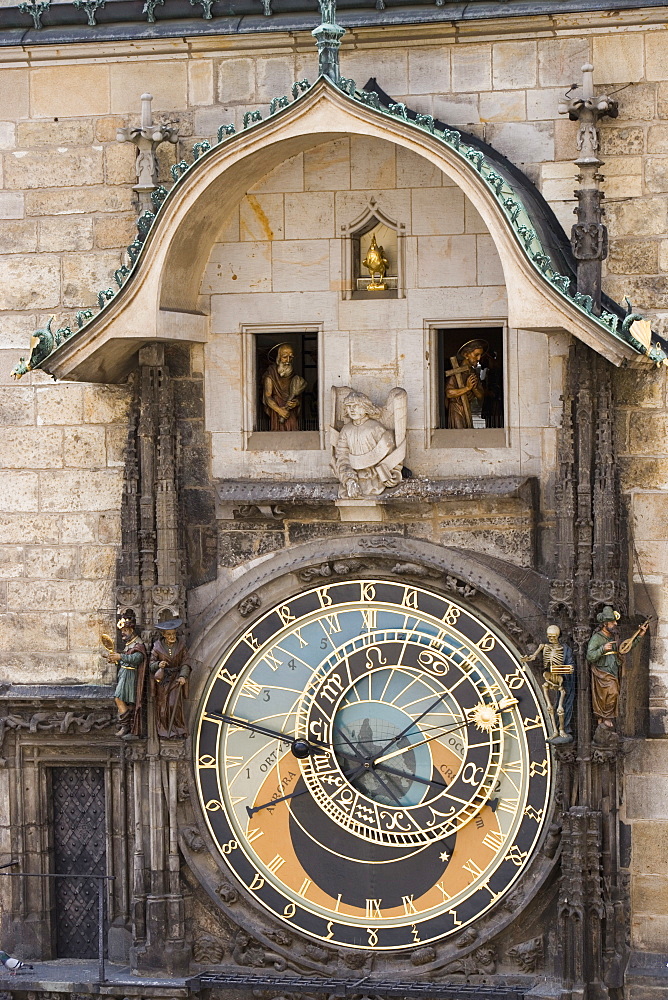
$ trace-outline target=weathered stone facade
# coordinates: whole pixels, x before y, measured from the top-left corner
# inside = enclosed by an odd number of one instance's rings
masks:
[[[289,91],[294,80],[315,78],[315,56],[308,32],[274,31],[4,46],[0,77],[0,682],[7,685],[111,685],[116,671],[99,656],[99,634],[113,623],[118,586],[149,587],[145,579],[129,579],[124,491],[142,463],[128,452],[142,400],[140,367],[165,370],[173,388],[182,583],[188,592],[188,621],[209,669],[208,633],[224,605],[231,617],[229,636],[256,607],[253,596],[267,586],[266,602],[300,572],[328,578],[346,558],[410,577],[415,566],[465,590],[504,577],[537,603],[520,614],[499,582],[494,611],[522,652],[540,637],[549,604],[537,581],[555,578],[560,434],[574,337],[564,329],[511,326],[504,266],[494,236],[467,194],[432,162],[407,147],[361,132],[318,142],[263,169],[258,153],[251,182],[226,201],[203,268],[193,277],[197,310],[179,312],[177,271],[168,272],[162,292],[166,351],[107,379],[53,382],[40,370],[12,383],[9,372],[51,314],[75,331],[77,311],[97,307],[97,292],[110,286],[136,231],[134,147],[116,142],[116,130],[137,121],[141,93],[151,91],[155,120],[179,124],[179,144],[159,146],[160,183],[172,186],[170,168],[229,121],[241,132],[244,114]],[[558,116],[558,99],[591,60],[598,86],[618,93],[619,117],[600,123],[610,253],[604,267],[603,289],[620,304],[626,295],[660,335],[668,331],[668,37],[663,8],[588,11],[373,26],[373,12],[344,36],[341,71],[363,87],[371,76],[393,100],[487,141],[535,183],[568,232],[573,220],[577,125]],[[665,370],[645,364],[613,368],[614,438],[622,513],[629,532],[619,578],[629,585],[626,627],[657,610],[648,660],[636,655],[628,683],[627,732],[636,740],[624,762],[619,870],[630,894],[630,945],[637,966],[663,955],[668,927],[668,814],[666,524],[668,413]],[[408,460],[418,484],[387,504],[383,526],[338,521],[326,434],[329,385],[349,385],[379,397],[398,384],[409,392]],[[434,331],[453,322],[463,328],[497,324],[504,328],[508,404],[504,443],[460,447],[437,435]],[[319,334],[320,430],[309,447],[254,443],[249,357],[255,332],[311,328]],[[193,872],[200,851],[196,815],[179,783],[181,853],[193,863],[167,886],[176,902],[172,970],[185,972],[191,946],[195,971],[225,962],[272,965],[273,943],[262,938],[265,958],[256,961],[235,944],[229,918],[235,888],[222,883],[216,891],[228,907],[222,918]],[[405,229],[405,297],[372,302],[344,299],[341,233],[372,199]],[[52,745],[44,761],[97,762],[155,796],[160,768],[169,770],[173,793],[187,766],[153,748],[145,761],[125,761],[101,716],[92,740],[67,726],[55,750],[61,707],[52,692],[34,695]],[[26,723],[9,727],[1,861],[24,849],[34,870],[49,868],[47,834],[33,852],[21,845],[36,823],[47,827],[47,800],[20,813],[18,791],[30,714],[9,687],[7,714]],[[555,975],[556,931],[531,950],[533,918],[547,926],[555,914],[554,883],[543,899],[530,905],[515,928],[497,940],[499,973]],[[45,897],[37,893],[21,906],[19,923],[39,911],[42,923],[29,942],[16,927],[17,895],[5,894],[4,934],[28,956],[51,958]],[[131,884],[120,880],[114,890],[112,958],[125,959],[131,944]],[[130,842],[121,795],[108,812],[125,830],[112,852],[119,869]],[[455,974],[495,972],[471,943]],[[660,996],[664,987],[628,979],[628,997]],[[329,960],[303,954],[299,968],[323,974]],[[111,707],[109,688],[84,706],[88,715]],[[151,819],[144,831],[167,874]],[[286,497],[282,484],[299,484],[301,499]],[[443,564],[429,563],[428,545],[442,550]],[[449,481],[435,496],[427,484]]]

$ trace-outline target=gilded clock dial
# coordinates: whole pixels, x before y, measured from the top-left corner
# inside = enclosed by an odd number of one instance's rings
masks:
[[[481,916],[511,887],[531,857],[545,821],[550,791],[550,763],[542,707],[527,674],[497,632],[455,602],[424,589],[393,582],[364,580],[314,588],[267,612],[238,639],[215,669],[206,692],[196,739],[196,769],[202,808],[222,858],[255,899],[277,917],[309,935],[347,947],[393,951],[445,937]]]

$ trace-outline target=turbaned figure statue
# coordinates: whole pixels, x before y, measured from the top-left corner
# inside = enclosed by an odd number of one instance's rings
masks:
[[[340,483],[339,497],[351,499],[365,499],[381,495],[385,489],[396,486],[401,482],[406,449],[407,395],[404,389],[397,387],[390,390],[384,406],[378,407],[363,393],[355,391],[348,387],[332,387],[332,418],[330,430],[332,449],[332,467]]]

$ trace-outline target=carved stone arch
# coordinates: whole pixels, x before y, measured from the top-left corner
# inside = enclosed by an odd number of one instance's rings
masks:
[[[383,209],[376,197],[370,197],[365,208],[352,222],[341,225],[342,274],[343,278],[342,298],[349,299],[354,296],[356,289],[357,268],[355,260],[360,258],[359,239],[380,223],[396,234],[396,298],[405,298],[404,276],[405,268],[405,246],[404,242],[405,224],[390,217]]]
[[[90,323],[54,350],[43,367],[56,377],[103,382],[120,381],[127,375],[138,346],[154,340],[208,341],[208,320],[200,298],[201,277],[213,246],[219,236],[226,211],[231,211],[251,186],[278,165],[308,149],[343,136],[363,136],[393,143],[420,156],[443,172],[463,192],[481,216],[493,240],[502,265],[507,292],[509,325],[517,328],[546,331],[561,329],[569,332],[617,365],[636,356],[632,347],[588,316],[539,269],[519,240],[507,210],[474,164],[427,131],[354,101],[322,77],[300,100],[201,156],[170,193],[145,240],[139,263],[120,291]]]

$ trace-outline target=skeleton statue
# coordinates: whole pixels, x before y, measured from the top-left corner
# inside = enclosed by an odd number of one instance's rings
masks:
[[[383,408],[375,406],[369,397],[348,387],[332,387],[332,423],[330,429],[333,453],[332,466],[340,484],[339,496],[351,499],[366,499],[382,494],[386,488],[398,485],[401,481],[406,448],[407,398],[404,388],[395,387],[390,392]]]
[[[568,645],[559,642],[560,628],[556,625],[549,625],[546,630],[547,642],[540,645],[533,654],[521,658],[524,663],[535,661],[541,652],[543,660],[543,690],[554,734],[548,742],[553,744],[570,743],[574,739],[570,730],[575,690],[574,679],[575,663],[572,650]],[[556,704],[556,719],[553,699]]]

